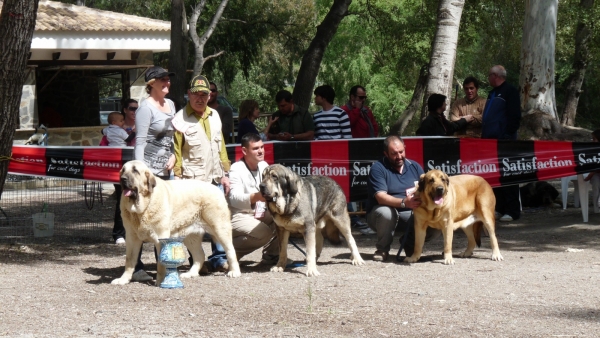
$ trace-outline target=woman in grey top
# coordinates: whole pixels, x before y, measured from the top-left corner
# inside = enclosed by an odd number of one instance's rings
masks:
[[[174,102],[164,97],[169,93],[170,81],[169,75],[173,77],[174,73],[170,73],[160,67],[152,67],[146,73],[146,91],[150,96],[141,103],[136,113],[135,128],[137,132],[134,154],[135,160],[140,160],[144,162],[156,176],[166,179],[170,176],[170,170],[174,167],[175,161],[175,156],[173,152],[173,136],[175,131],[171,122],[176,112]]]
[[[145,77],[146,83],[146,91],[150,96],[139,105],[135,116],[136,141],[134,151],[134,159],[143,161],[155,175],[163,179],[169,179],[170,171],[175,165],[175,156],[173,152],[173,143],[174,129],[171,122],[176,112],[174,104],[171,100],[165,98],[169,91],[170,83],[169,75],[174,77],[175,73],[170,73],[160,67],[153,67],[147,70]],[[142,249],[140,253],[131,280],[142,282],[151,281],[152,277],[144,271],[144,265],[141,259]]]

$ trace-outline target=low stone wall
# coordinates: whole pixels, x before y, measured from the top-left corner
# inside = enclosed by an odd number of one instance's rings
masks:
[[[95,126],[93,127],[80,127],[58,128],[50,128],[48,131],[48,146],[98,146],[102,137],[101,130],[107,126]],[[16,130],[13,144],[20,145],[24,144],[35,131],[32,129],[20,129]]]

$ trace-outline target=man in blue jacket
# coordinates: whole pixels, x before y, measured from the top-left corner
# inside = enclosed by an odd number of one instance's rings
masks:
[[[489,93],[482,120],[482,138],[487,139],[516,140],[521,118],[521,112],[519,91],[513,86],[506,82],[506,71],[504,67],[500,65],[495,65],[489,70],[488,79],[490,85],[495,88]],[[507,222],[520,218],[519,186],[516,185],[494,188],[494,192],[496,196],[496,211],[503,215],[499,220]]]

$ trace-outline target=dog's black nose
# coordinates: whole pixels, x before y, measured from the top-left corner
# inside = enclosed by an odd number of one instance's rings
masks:
[[[436,187],[436,192],[439,193],[443,193],[444,191],[444,187],[440,186]]]

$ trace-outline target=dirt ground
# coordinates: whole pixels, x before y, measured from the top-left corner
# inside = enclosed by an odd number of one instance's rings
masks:
[[[349,263],[349,250],[344,246],[325,245],[318,267],[321,277],[306,278],[304,267],[289,269],[282,273],[270,273],[269,267],[258,264],[260,253],[256,252],[241,259],[242,277],[231,280],[221,273],[184,280],[185,288],[176,290],[156,288],[152,283],[133,283],[123,286],[110,285],[110,281],[123,273],[125,248],[111,243],[108,238],[103,242],[47,239],[0,245],[0,336],[121,337],[331,337],[434,337],[541,337],[600,336],[600,249],[600,215],[591,213],[589,223],[582,223],[581,209],[565,209],[526,209],[520,220],[507,224],[497,223],[497,234],[504,262],[492,262],[488,237],[483,238],[483,244],[470,259],[457,258],[454,266],[442,265],[442,238],[426,244],[424,258],[417,264],[371,261],[376,237],[354,233],[366,265],[358,268]],[[151,246],[146,243],[143,257],[149,273],[155,277],[156,267]],[[466,246],[466,236],[460,231],[455,234],[454,252],[457,256]],[[299,251],[289,245],[290,257],[299,262],[304,258]],[[395,254],[399,246],[396,238],[391,252]],[[204,249],[209,251],[209,243],[204,242]],[[303,240],[296,241],[303,248]]]

